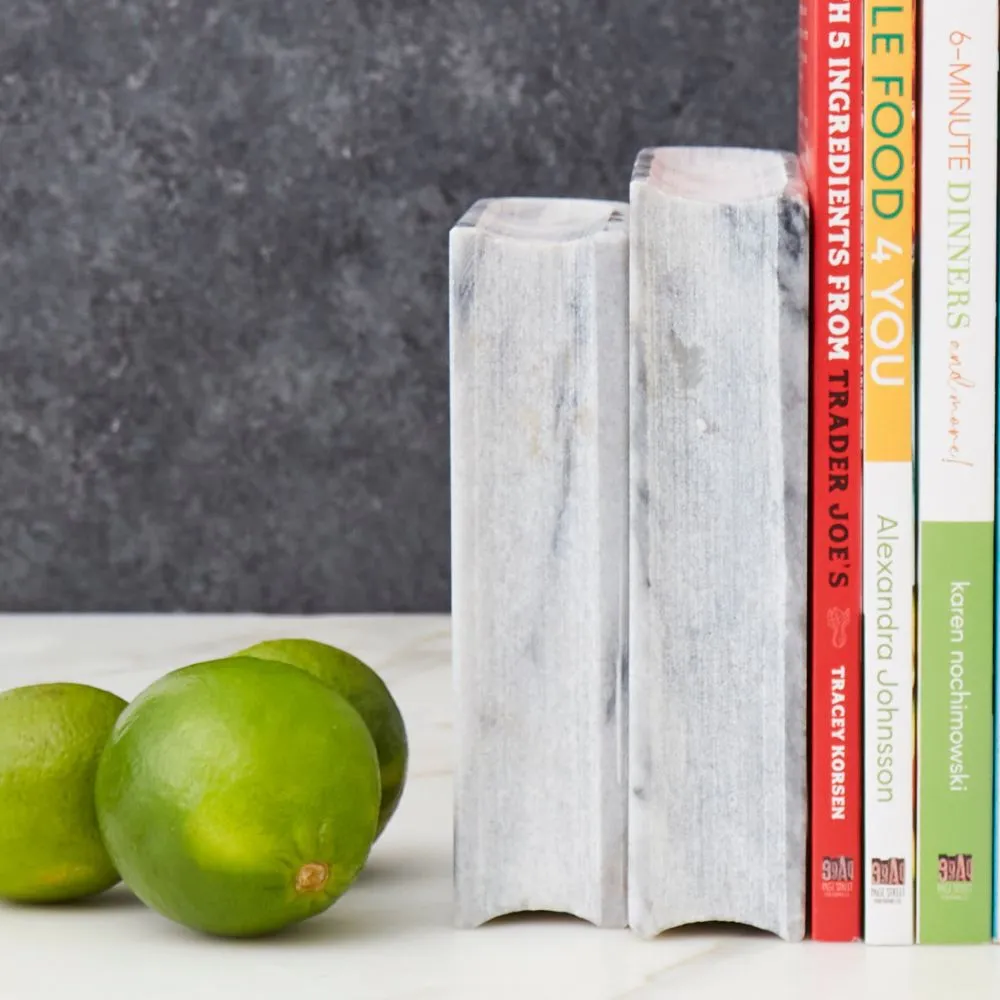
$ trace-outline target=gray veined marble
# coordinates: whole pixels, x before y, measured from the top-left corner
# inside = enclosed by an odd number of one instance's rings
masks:
[[[808,209],[795,158],[779,152],[681,147],[646,150],[638,159],[631,189],[630,673],[629,680],[629,924],[644,937],[693,921],[737,921],[795,941],[804,935],[807,810],[806,731],[806,577],[808,350]]]
[[[451,233],[451,385],[454,669],[457,694],[457,759],[455,783],[455,871],[456,923],[470,927],[507,913],[534,910],[566,911],[600,926],[626,926],[625,664],[626,658],[628,381],[628,206],[600,201],[501,199],[478,202]]]

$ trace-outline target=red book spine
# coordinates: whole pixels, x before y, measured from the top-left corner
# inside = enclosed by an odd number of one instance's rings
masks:
[[[862,596],[862,357],[863,339],[862,222],[864,117],[863,100],[864,7],[862,0],[802,0],[800,153],[809,191],[812,222],[812,307],[810,625],[811,758],[809,891],[811,937],[829,942],[861,939],[863,871],[862,834],[861,626]]]

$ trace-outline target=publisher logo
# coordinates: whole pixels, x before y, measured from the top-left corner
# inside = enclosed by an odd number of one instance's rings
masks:
[[[871,864],[872,898],[873,902],[897,902],[904,898],[906,881],[906,864],[904,858],[873,858]]]
[[[973,859],[971,854],[958,854],[952,855],[938,854],[938,881],[945,883],[962,883],[971,882],[973,877]]]
[[[854,859],[847,856],[830,856],[822,858],[821,873],[821,886],[823,895],[828,898],[837,898],[849,896],[852,892],[854,879]]]
[[[905,860],[901,858],[874,858],[872,862],[872,880],[874,885],[897,886],[905,885]]]
[[[944,898],[960,899],[966,897],[972,892],[973,871],[973,856],[969,854],[938,854],[938,895]]]
[[[840,856],[836,857],[824,857],[822,864],[822,878],[823,882],[836,881],[852,882],[854,878],[854,859],[847,856]]]

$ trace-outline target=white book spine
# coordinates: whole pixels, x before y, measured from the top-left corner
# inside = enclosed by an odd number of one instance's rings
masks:
[[[993,818],[993,690],[995,462],[996,442],[997,81],[998,5],[981,0],[923,0],[921,20],[919,312],[918,317],[918,538],[917,941],[971,943],[991,937]]]
[[[914,459],[914,236],[916,221],[915,88],[917,74],[915,0],[886,4],[878,0],[867,0],[865,7],[866,42],[865,75],[864,268],[863,504],[864,730],[865,942],[883,945],[912,943],[914,934],[914,803],[915,557],[916,545]]]
[[[914,926],[913,868],[914,859],[913,724],[913,613],[912,609],[915,566],[913,463],[878,462],[865,464],[863,545],[865,550],[863,585],[866,619],[864,643],[866,688],[864,721],[866,758],[865,805],[866,896],[865,941],[871,944],[908,944],[913,942]]]

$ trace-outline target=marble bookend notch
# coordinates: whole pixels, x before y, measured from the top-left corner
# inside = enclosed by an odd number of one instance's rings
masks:
[[[503,914],[541,909],[569,913],[603,927],[626,926],[625,666],[627,629],[628,271],[627,204],[551,199],[496,199],[477,203],[451,232],[452,601],[457,741],[455,788],[455,923],[471,928]]]
[[[764,929],[791,941],[804,937],[807,815],[806,712],[808,325],[808,209],[795,157],[777,152],[733,149],[660,148],[640,154],[631,187],[631,351],[629,672],[629,923],[646,938],[678,925],[706,921],[732,921]]]

